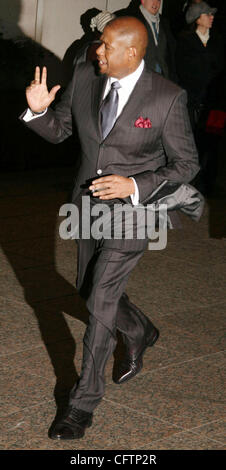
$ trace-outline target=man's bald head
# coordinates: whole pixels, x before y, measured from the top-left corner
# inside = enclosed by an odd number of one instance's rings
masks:
[[[144,57],[148,43],[148,36],[147,29],[141,21],[134,17],[128,17],[122,17],[111,20],[106,26],[106,28],[113,28],[113,29],[125,43],[129,47],[135,47],[137,51],[138,59],[139,61]]]
[[[136,70],[145,54],[148,41],[148,35],[145,26],[137,19],[133,17],[121,17],[110,21],[105,27],[101,39],[102,44],[96,51],[101,73],[120,79],[130,74]]]

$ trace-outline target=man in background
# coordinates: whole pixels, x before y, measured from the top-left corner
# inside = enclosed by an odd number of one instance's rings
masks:
[[[135,2],[133,0],[127,8],[114,12],[118,16],[133,16],[140,20],[145,26],[148,32],[148,45],[146,51],[145,57],[144,57],[146,65],[150,70],[154,71],[171,80],[177,83],[177,79],[175,59],[176,42],[171,32],[169,22],[167,18],[163,18],[160,13],[162,9],[162,0],[139,0]]]

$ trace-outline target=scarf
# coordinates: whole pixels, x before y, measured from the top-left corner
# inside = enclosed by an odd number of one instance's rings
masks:
[[[206,45],[208,41],[210,36],[209,31],[209,30],[208,28],[205,34],[203,34],[197,29],[196,28],[196,32],[203,44]]]
[[[139,7],[141,12],[147,21],[151,28],[156,46],[158,43],[158,38],[154,29],[153,24],[154,23],[158,34],[159,32],[159,27],[160,19],[159,12],[155,15],[151,14],[147,9],[145,9],[143,5],[139,5],[141,6]]]

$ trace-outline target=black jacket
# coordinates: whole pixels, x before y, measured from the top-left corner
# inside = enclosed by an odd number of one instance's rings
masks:
[[[223,43],[218,33],[214,30],[210,30],[210,37],[205,47],[196,32],[186,32],[180,35],[178,39],[176,58],[177,72],[179,79],[179,84],[187,90],[189,104],[198,105],[205,102],[209,88],[215,77],[217,77],[223,68],[224,55],[223,54]]]
[[[158,63],[162,70],[162,75],[167,78],[177,83],[176,65],[175,60],[176,46],[176,42],[171,32],[168,20],[165,18],[160,17],[160,22],[158,43],[157,47],[155,44],[153,35],[152,30],[149,24],[146,20],[138,6],[129,5],[128,8],[117,11],[114,13],[118,16],[131,16],[135,17],[141,21],[146,27],[148,32],[148,37],[149,39],[146,54],[144,58],[146,65],[149,70],[156,71],[156,64]]]

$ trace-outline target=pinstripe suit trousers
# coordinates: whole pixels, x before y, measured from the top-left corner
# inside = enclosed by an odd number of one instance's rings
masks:
[[[70,396],[70,404],[77,408],[92,412],[100,401],[104,394],[104,372],[107,361],[113,352],[116,345],[116,331],[118,330],[132,342],[143,337],[147,321],[146,316],[130,302],[124,291],[129,275],[143,254],[147,244],[147,240],[94,240],[79,240],[78,247],[79,268],[78,272],[77,287],[80,293],[86,300],[90,314],[89,321],[83,340],[83,357],[82,368],[79,382],[72,388]]]

